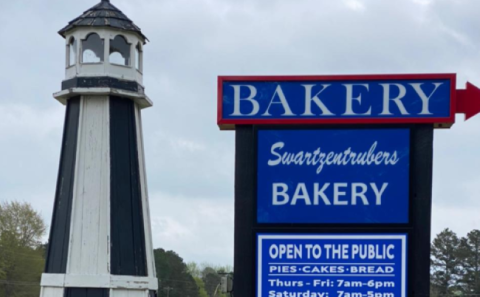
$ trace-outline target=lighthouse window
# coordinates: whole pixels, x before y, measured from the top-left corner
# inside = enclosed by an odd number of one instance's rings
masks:
[[[83,49],[82,58],[82,63],[99,63],[104,61],[104,41],[96,34],[94,33],[89,35],[86,39],[82,41],[82,51]]]
[[[137,70],[142,71],[142,51],[141,46],[142,45],[138,44],[135,49],[135,66]]]
[[[130,46],[126,40],[123,36],[117,35],[110,43],[110,52],[109,59],[110,63],[115,64],[127,66],[131,65],[130,64]]]
[[[76,64],[77,48],[76,49],[77,44],[76,39],[72,37],[70,40],[68,47],[68,66],[72,66]]]

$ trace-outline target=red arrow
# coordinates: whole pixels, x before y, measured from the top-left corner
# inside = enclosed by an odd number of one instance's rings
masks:
[[[457,90],[457,101],[456,105],[457,113],[462,113],[466,115],[466,120],[467,120],[476,115],[480,112],[480,89],[467,81],[467,86],[465,90]]]

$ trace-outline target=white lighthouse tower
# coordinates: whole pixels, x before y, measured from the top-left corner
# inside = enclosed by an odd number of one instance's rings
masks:
[[[141,110],[153,105],[143,90],[143,47],[147,40],[138,27],[108,0],[103,0],[71,22],[58,33],[66,39],[66,76],[62,84],[62,90],[53,96],[66,106],[66,114],[62,148],[45,272],[42,276],[41,297],[140,297],[155,296],[158,284],[155,273],[151,233],[149,207],[145,172],[142,133]]]

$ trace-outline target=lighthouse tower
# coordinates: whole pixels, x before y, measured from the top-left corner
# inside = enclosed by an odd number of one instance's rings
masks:
[[[143,48],[147,39],[132,21],[107,0],[103,0],[71,22],[58,33],[66,39],[66,76],[62,83],[62,90],[53,96],[67,107],[61,155],[45,271],[41,281],[41,297],[140,297],[155,296],[158,284],[155,273],[152,243],[142,135],[141,109],[153,106],[143,89]]]

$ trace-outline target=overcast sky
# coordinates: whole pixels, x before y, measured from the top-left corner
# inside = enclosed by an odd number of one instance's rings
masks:
[[[147,93],[156,105],[143,113],[144,133],[154,246],[174,250],[187,261],[233,264],[233,222],[234,132],[220,132],[216,125],[216,76],[221,75],[275,75],[391,73],[458,73],[458,87],[463,88],[467,80],[480,86],[480,1],[475,0],[136,0],[111,0],[140,27],[151,41],[145,48],[145,84]],[[64,75],[65,51],[64,40],[56,32],[84,11],[96,4],[98,0],[0,0],[0,54],[2,68],[0,72],[0,201],[13,200],[27,201],[40,211],[45,220],[50,224],[58,166],[65,108],[51,97],[59,89]],[[465,122],[460,115],[453,129],[435,131],[433,234],[449,227],[462,236],[474,228],[480,229],[480,116]]]

